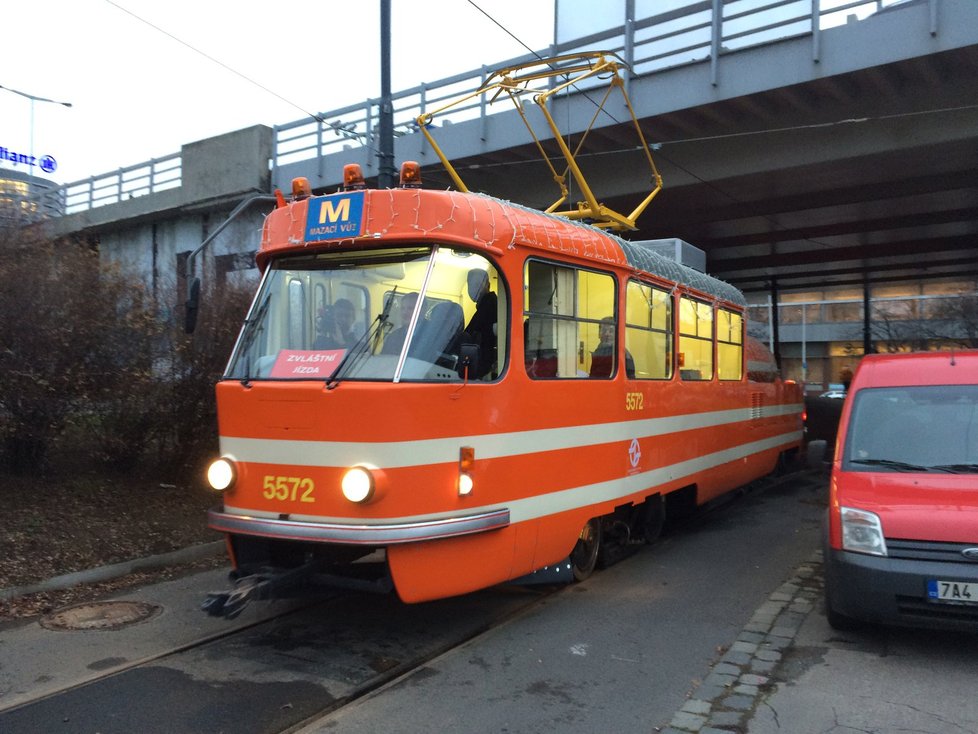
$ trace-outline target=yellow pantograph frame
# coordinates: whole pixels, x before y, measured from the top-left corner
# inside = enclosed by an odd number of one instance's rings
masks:
[[[491,103],[505,92],[512,100],[560,191],[560,197],[547,208],[546,212],[576,220],[585,220],[595,226],[615,230],[636,230],[635,222],[662,188],[662,178],[658,171],[627,94],[621,72],[626,64],[606,51],[564,55],[500,69],[493,73],[479,89],[431,112],[424,113],[417,118],[417,124],[439,158],[457,188],[465,193],[469,190],[430,132],[429,127],[436,116],[471,99],[492,93]],[[614,89],[620,90],[651,173],[652,189],[630,214],[619,213],[598,202],[577,161],[588,135]],[[603,76],[608,76],[608,85],[594,115],[574,151],[569,148],[548,108],[551,97],[588,79]],[[540,108],[567,166],[562,174],[558,172],[526,116],[520,97],[530,91],[527,86],[536,81],[561,77],[566,80],[544,91],[535,93],[532,99]],[[584,199],[574,208],[558,210],[567,201],[569,194],[565,176],[569,170]]]

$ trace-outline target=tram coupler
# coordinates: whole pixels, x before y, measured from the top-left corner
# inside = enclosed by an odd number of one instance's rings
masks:
[[[229,620],[235,619],[252,600],[264,600],[279,596],[281,592],[304,582],[314,574],[318,565],[317,561],[308,563],[285,571],[272,572],[268,574],[258,573],[240,577],[234,581],[234,587],[227,591],[209,593],[200,608],[210,616],[223,617]]]

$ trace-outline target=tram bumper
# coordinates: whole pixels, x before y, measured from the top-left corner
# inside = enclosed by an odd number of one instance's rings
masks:
[[[208,512],[208,526],[215,530],[233,535],[246,535],[275,539],[347,545],[382,546],[455,537],[507,527],[510,523],[510,511],[504,508],[475,514],[401,522],[342,523],[300,521],[226,512],[222,509],[213,509]]]
[[[445,517],[429,517],[393,522],[318,522],[245,514],[217,507],[208,513],[208,526],[226,534],[234,568],[235,588],[227,592],[216,592],[211,615],[228,616],[223,609],[243,595],[248,599],[270,598],[316,587],[341,587],[387,592],[393,588],[404,602],[411,603],[456,595],[507,580],[512,576],[518,525],[511,525],[509,508]],[[289,584],[267,583],[270,568],[289,579]],[[294,574],[294,570],[313,562],[310,573]],[[236,594],[237,586],[244,586],[243,594]],[[384,563],[369,563],[380,556]],[[363,576],[372,568],[369,582]]]

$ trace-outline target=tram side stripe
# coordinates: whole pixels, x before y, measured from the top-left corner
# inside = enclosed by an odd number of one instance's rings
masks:
[[[685,431],[748,423],[753,416],[750,408],[672,416],[668,417],[494,434],[483,434],[398,442],[340,442],[257,439],[222,436],[220,440],[221,453],[245,462],[299,466],[321,466],[340,467],[368,463],[384,468],[402,468],[457,461],[459,446],[473,446],[479,459],[503,458],[570,449],[576,449],[624,441],[657,437]],[[800,412],[801,405],[775,405],[763,407],[761,418],[774,417]]]
[[[773,449],[799,439],[802,435],[799,431],[740,445],[673,464],[620,478],[512,501],[507,503],[512,523],[526,521],[610,500],[617,500],[648,488],[657,486],[732,462],[769,449]]]

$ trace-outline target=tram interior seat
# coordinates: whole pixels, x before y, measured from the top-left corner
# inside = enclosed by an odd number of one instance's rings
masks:
[[[432,308],[424,321],[420,323],[411,351],[411,356],[452,368],[458,358],[464,322],[464,312],[459,304],[447,301],[439,303]]]

